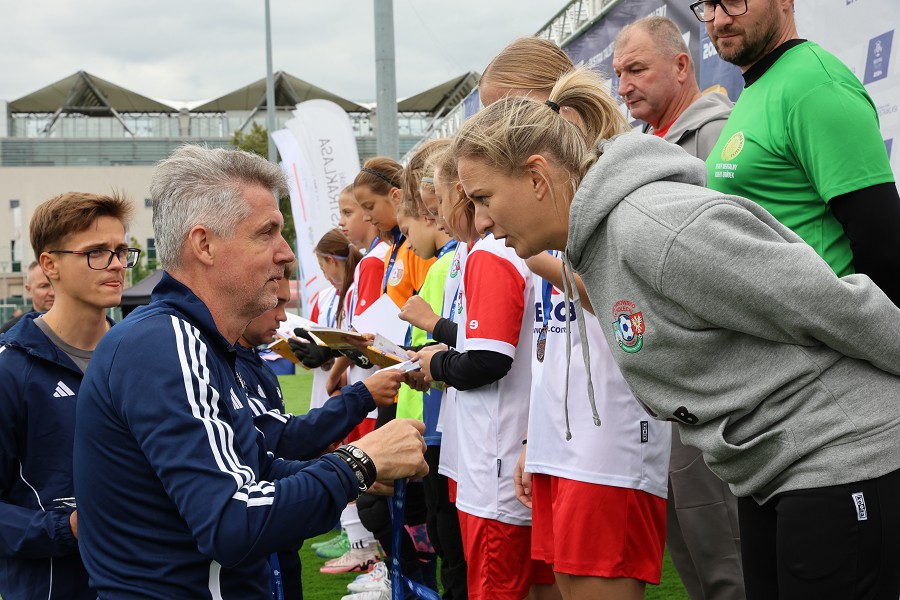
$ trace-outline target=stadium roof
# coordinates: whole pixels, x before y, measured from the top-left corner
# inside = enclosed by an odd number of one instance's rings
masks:
[[[178,111],[172,107],[112,83],[83,71],[79,71],[74,74],[9,103],[9,111],[13,113],[76,113],[88,115],[107,115],[119,113],[170,113]]]
[[[461,102],[478,84],[481,75],[475,72],[469,72],[424,91],[404,99],[398,102],[398,112],[413,112],[432,113],[436,119]]]
[[[275,93],[276,108],[293,109],[297,103],[313,99],[324,99],[334,102],[347,112],[369,112],[368,108],[350,100],[343,98],[282,71],[273,74]],[[262,78],[244,87],[195,107],[193,112],[256,111],[266,108],[266,79]]]

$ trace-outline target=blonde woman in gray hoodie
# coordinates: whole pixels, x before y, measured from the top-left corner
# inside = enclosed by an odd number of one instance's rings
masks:
[[[700,449],[709,467],[739,495],[742,554],[748,599],[894,599],[900,596],[900,388],[900,310],[864,274],[838,278],[808,245],[754,202],[704,189],[705,165],[676,146],[650,136],[623,134],[604,141],[600,133],[613,116],[596,75],[582,68],[561,77],[545,102],[525,97],[502,98],[466,122],[454,142],[461,184],[476,206],[477,218],[523,258],[551,249],[564,250],[565,270],[579,272],[596,315],[607,322],[606,341],[636,397],[654,418],[681,422],[683,441]],[[583,122],[583,130],[560,116],[560,109],[575,111]],[[578,289],[574,287],[576,310],[581,310]]]

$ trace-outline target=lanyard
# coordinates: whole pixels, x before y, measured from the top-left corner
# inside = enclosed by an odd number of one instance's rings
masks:
[[[326,320],[326,327],[335,327],[335,321],[336,317],[335,310],[338,298],[338,294],[336,292],[327,311]]]
[[[280,563],[278,558],[277,553],[272,553],[269,558],[270,567],[271,573],[270,582],[271,596],[272,600],[284,600],[282,575],[280,567]]]
[[[547,326],[553,309],[552,304],[552,293],[553,285],[548,281],[542,278],[542,309],[543,323],[545,327]]]
[[[457,247],[459,242],[455,240],[451,240],[441,248],[436,258],[437,261],[446,254],[451,251],[455,251]]]
[[[392,566],[391,572],[392,594],[392,600],[404,600],[406,587],[420,600],[442,600],[437,592],[420,583],[414,581],[403,575],[401,571],[400,558],[401,541],[404,530],[407,479],[399,479],[394,481],[394,494],[389,506],[392,518],[392,550],[391,554]]]
[[[386,293],[387,288],[390,275],[392,270],[399,250],[406,238],[403,236],[398,227],[395,226],[391,231],[393,239],[393,245],[390,258],[384,274],[382,289],[382,294]]]
[[[380,237],[376,236],[371,243],[369,248],[366,253],[367,255],[373,251],[376,246],[381,242]]]

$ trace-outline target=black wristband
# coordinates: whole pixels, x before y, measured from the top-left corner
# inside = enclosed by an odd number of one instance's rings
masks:
[[[336,449],[333,454],[348,464],[353,472],[357,480],[360,493],[367,491],[375,482],[377,478],[377,470],[371,458],[362,450],[352,445],[343,445]]]

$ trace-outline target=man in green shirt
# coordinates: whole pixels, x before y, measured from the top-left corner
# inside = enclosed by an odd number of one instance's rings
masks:
[[[726,0],[691,4],[695,14],[703,22],[721,58],[742,68],[746,86],[707,161],[710,187],[721,192],[743,196],[758,203],[806,240],[840,277],[856,272],[868,274],[896,303],[900,305],[900,245],[895,234],[900,228],[900,203],[873,102],[856,76],[838,59],[813,42],[798,38],[792,0]]]

